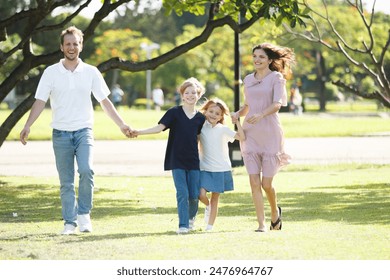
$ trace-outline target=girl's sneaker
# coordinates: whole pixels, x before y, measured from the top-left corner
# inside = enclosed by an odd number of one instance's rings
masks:
[[[213,227],[213,225],[210,225],[208,224],[205,229],[205,231],[212,231]]]
[[[210,205],[209,205],[205,207],[204,220],[206,224],[208,224],[210,215]]]

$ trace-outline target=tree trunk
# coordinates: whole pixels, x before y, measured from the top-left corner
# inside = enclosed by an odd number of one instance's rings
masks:
[[[0,148],[4,142],[12,129],[16,124],[23,116],[25,113],[29,111],[33,104],[35,100],[34,94],[31,94],[16,108],[12,112],[0,127]]]
[[[325,61],[321,51],[316,50],[316,58],[318,73],[318,80],[320,85],[319,94],[319,100],[320,106],[319,110],[322,111],[326,111],[326,97],[325,90],[326,74]]]

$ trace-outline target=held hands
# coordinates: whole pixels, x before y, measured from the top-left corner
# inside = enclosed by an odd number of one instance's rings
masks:
[[[120,128],[122,132],[126,137],[130,138],[134,138],[138,136],[138,132],[137,131],[132,129],[126,124],[125,124],[120,127]]]
[[[127,136],[125,137],[131,138],[135,138],[139,135],[139,131],[131,129],[131,128],[127,126],[127,128],[123,131],[122,129],[123,133]]]
[[[239,112],[233,112],[235,113],[231,113],[230,117],[231,116],[232,123],[235,124],[239,121]]]
[[[135,130],[129,130],[126,134],[127,137],[130,138],[135,138],[139,135],[139,131]]]

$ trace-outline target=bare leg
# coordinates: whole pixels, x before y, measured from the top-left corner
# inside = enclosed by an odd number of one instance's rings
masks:
[[[255,207],[257,219],[259,225],[258,230],[265,230],[265,225],[264,204],[264,200],[261,185],[260,175],[250,174],[249,176],[252,194],[252,199]]]
[[[218,211],[218,207],[219,195],[221,194],[217,193],[212,193],[210,203],[210,207],[211,207],[210,211],[210,215],[208,224],[211,225],[213,225],[215,221]]]
[[[206,190],[203,188],[201,188],[200,191],[199,200],[204,204],[207,206],[209,205],[209,199],[208,199]]]
[[[271,221],[274,222],[278,219],[279,215],[279,212],[277,206],[277,198],[275,189],[272,185],[273,177],[263,177],[262,180],[262,187],[264,190],[266,194],[271,210]],[[275,229],[279,229],[280,225],[280,222],[279,224],[275,226]]]

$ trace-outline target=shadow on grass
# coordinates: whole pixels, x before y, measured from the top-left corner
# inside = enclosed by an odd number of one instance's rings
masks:
[[[15,186],[0,180],[0,222],[9,223],[20,223],[60,221],[62,220],[61,209],[61,204],[58,186],[42,184],[28,184]],[[136,197],[132,199],[126,199],[121,195],[121,191],[103,188],[99,188],[97,192],[100,196],[104,196],[105,192],[111,194],[118,193],[113,199],[102,198],[94,199],[94,207],[92,214],[94,219],[102,219],[106,217],[119,217],[134,216],[148,214],[173,214],[178,212],[175,206],[171,207],[145,207],[141,205],[145,202],[141,199]]]
[[[39,184],[29,184],[16,186],[8,184],[7,182],[0,181],[0,221],[2,222],[13,223],[41,221],[46,221],[61,220],[61,204],[59,196],[59,192],[57,188],[51,185]]]
[[[175,231],[171,230],[170,231],[160,232],[156,232],[134,233],[123,233],[107,234],[103,234],[99,235],[86,233],[74,235],[69,239],[69,235],[65,237],[63,243],[73,243],[83,241],[87,242],[91,241],[95,242],[95,241],[111,239],[119,239],[138,238],[149,237],[172,236],[179,236]],[[197,235],[202,234],[209,235],[213,233],[202,231],[198,231],[194,231],[187,234],[192,235],[196,234]]]
[[[311,188],[304,192],[278,192],[279,203],[283,210],[283,220],[298,221],[310,221],[314,220],[335,221],[341,221],[353,224],[380,224],[384,225],[390,223],[390,216],[387,211],[390,207],[389,184],[368,184],[362,185],[315,187]],[[10,223],[23,223],[61,220],[61,205],[58,188],[52,185],[37,184],[12,186],[5,182],[0,181],[0,221]],[[143,206],[144,201],[137,199],[124,199],[120,191],[100,189],[99,191],[103,196],[105,192],[119,192],[111,198],[95,198],[95,207],[93,211],[93,219],[103,219],[107,217],[118,217],[135,216],[147,214],[177,214],[176,205],[169,207],[161,207],[157,204],[155,208]],[[230,192],[222,194],[218,216],[249,216],[255,218],[254,209],[250,193]],[[270,212],[268,202],[265,202],[266,213]],[[14,217],[13,213],[18,213],[18,217]]]
[[[390,184],[368,184],[364,185],[335,186],[312,188],[308,191],[304,192],[282,192],[278,193],[279,206],[283,207],[283,219],[297,222],[304,221],[322,220],[331,222],[340,221],[352,224],[373,224],[388,225],[390,222],[390,215],[388,215],[388,209],[390,209],[390,196],[389,194]],[[242,215],[246,216],[250,213],[255,215],[250,193],[225,193],[221,198],[221,202],[225,205],[219,209],[218,216],[229,216]],[[265,205],[266,214],[269,213],[269,205],[266,200]],[[336,193],[334,189],[338,190]]]

